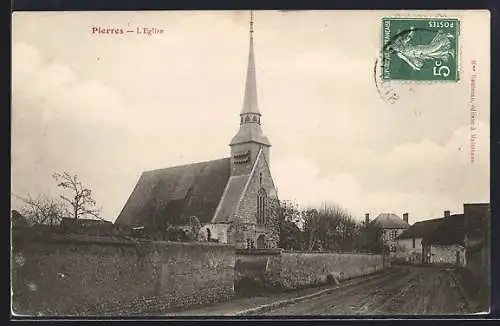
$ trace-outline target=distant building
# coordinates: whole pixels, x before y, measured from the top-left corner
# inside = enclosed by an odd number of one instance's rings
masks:
[[[278,201],[277,191],[272,178],[269,166],[270,158],[270,142],[261,129],[261,114],[258,107],[255,65],[253,43],[253,19],[250,24],[250,42],[246,82],[243,105],[239,119],[239,130],[230,142],[230,157],[209,161],[144,172],[141,176],[115,223],[135,227],[143,226],[150,229],[164,230],[169,225],[181,225],[185,219],[194,216],[203,224],[199,235],[208,240],[215,239],[222,243],[234,244],[238,248],[254,247],[263,248],[274,248],[278,246],[279,240]],[[200,136],[209,130],[205,129]]]
[[[433,219],[417,222],[410,227],[410,228],[406,230],[399,236],[397,240],[399,252],[398,253],[398,257],[403,259],[408,262],[415,264],[419,264],[423,263],[423,257],[422,253],[423,253],[422,241],[425,235],[432,233],[441,223],[443,219],[439,218],[437,219]]]
[[[114,234],[114,224],[110,221],[99,219],[89,219],[81,218],[77,219],[71,218],[61,218],[60,228],[66,232],[73,233],[96,234]]]
[[[375,226],[380,227],[383,231],[383,236],[382,240],[384,245],[388,247],[391,255],[392,256],[396,255],[397,251],[397,237],[410,227],[408,223],[408,213],[404,213],[404,219],[401,219],[398,215],[391,213],[383,213],[378,216],[370,223],[368,214],[365,218],[366,218],[365,223],[368,222]]]
[[[464,230],[464,214],[452,214],[448,211],[445,211],[444,217],[436,228],[423,236],[422,242],[423,250],[423,262],[427,264],[453,264],[463,266],[465,266]]]
[[[489,268],[489,229],[490,209],[488,203],[475,203],[471,204],[464,204],[464,214],[451,214],[448,210],[444,211],[443,217],[439,218],[421,221],[416,223],[398,237],[399,256],[409,262],[419,264],[451,264],[469,267],[476,270],[476,274],[487,274],[484,270]]]
[[[466,267],[479,282],[479,287],[480,297],[485,299],[482,303],[485,307],[489,307],[491,272],[491,245],[490,241],[491,237],[491,210],[490,203],[469,203],[464,204],[465,228],[465,232],[464,239]]]

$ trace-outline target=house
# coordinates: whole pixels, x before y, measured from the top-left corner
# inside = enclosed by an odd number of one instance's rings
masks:
[[[258,107],[254,50],[253,16],[250,23],[250,40],[244,100],[239,119],[239,129],[229,144],[231,157],[143,172],[125,205],[116,220],[115,224],[136,227],[142,226],[162,230],[168,225],[182,225],[187,218],[196,217],[202,226],[200,235],[208,240],[215,239],[222,243],[234,244],[238,248],[254,247],[265,248],[274,248],[278,246],[279,238],[278,203],[277,191],[269,168],[271,143],[261,129],[262,115]]]
[[[490,203],[466,203],[464,206],[464,215],[465,219],[464,224],[465,232],[464,236],[465,254],[465,267],[477,282],[480,300],[482,300],[481,304],[485,307],[489,307],[489,303],[491,283],[491,230],[491,210]]]
[[[423,262],[426,264],[452,264],[461,266],[465,266],[465,250],[464,241],[465,237],[464,218],[464,214],[451,214],[451,216],[449,211],[445,211],[445,215],[442,220],[436,228],[423,236],[422,243]]]
[[[422,240],[425,235],[431,233],[439,226],[443,219],[438,217],[437,219],[433,219],[417,222],[411,226],[411,227],[400,234],[397,240],[398,248],[398,257],[403,259],[407,262],[415,264],[422,264],[422,251],[423,249],[422,244]]]
[[[369,223],[382,229],[383,231],[383,236],[382,240],[385,246],[389,248],[390,254],[391,256],[395,256],[397,252],[397,237],[410,227],[408,223],[408,213],[404,213],[402,220],[398,215],[391,213],[383,213],[376,217],[372,222],[369,222],[369,213],[365,217],[365,223]]]

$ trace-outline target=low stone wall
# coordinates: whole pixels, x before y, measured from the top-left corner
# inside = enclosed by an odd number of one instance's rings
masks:
[[[384,269],[384,261],[382,255],[318,252],[314,253],[304,252],[287,252],[279,249],[236,250],[235,281],[237,290],[247,288],[251,291],[278,289],[294,289],[329,283],[335,283],[355,277],[371,274]]]
[[[253,294],[260,291],[265,288],[274,288],[279,289],[281,280],[281,259],[282,249],[237,249],[236,252],[235,275],[235,288],[237,292],[244,293]]]
[[[234,275],[234,247],[220,244],[138,241],[107,237],[38,235],[30,235],[17,232],[13,234],[12,273],[13,309],[16,314],[53,316],[62,315],[68,316],[81,315],[113,315],[120,316],[154,314],[160,314],[166,309],[212,303],[229,299],[234,293],[233,281]]]
[[[368,275],[383,269],[383,259],[381,255],[361,254],[335,253],[306,253],[284,252],[281,257],[281,283],[284,288],[298,288],[318,284],[324,284],[332,282],[343,281],[355,277]]]

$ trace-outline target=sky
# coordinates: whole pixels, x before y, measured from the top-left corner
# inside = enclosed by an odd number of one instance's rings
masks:
[[[410,223],[442,216],[444,210],[461,213],[465,202],[489,202],[489,59],[489,17],[486,11],[443,12],[461,19],[460,46],[460,82],[391,82],[384,85],[395,90],[400,99],[390,105],[377,91],[374,65],[380,54],[382,16],[408,16],[410,12],[353,11],[255,11],[254,40],[259,107],[262,114],[262,129],[271,141],[271,168],[280,199],[294,201],[305,206],[329,203],[340,205],[361,220],[366,212],[374,217],[383,212],[409,213]],[[228,143],[239,128],[239,113],[242,107],[249,40],[249,11],[204,12],[181,12],[17,12],[13,14],[12,45],[12,207],[17,208],[21,203],[15,196],[59,195],[52,173],[66,171],[77,174],[83,183],[89,186],[106,219],[115,221],[143,171],[230,156]],[[92,34],[92,27],[133,29],[146,27],[164,31],[160,34]],[[477,113],[476,130],[471,132],[471,81],[473,77]],[[471,147],[476,158],[471,163]],[[424,13],[417,15],[436,15],[444,13]]]

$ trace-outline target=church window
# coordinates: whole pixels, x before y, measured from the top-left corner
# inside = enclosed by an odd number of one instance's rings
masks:
[[[249,116],[246,116],[245,118],[245,122],[249,122],[250,120]]]
[[[264,189],[262,188],[261,188],[258,193],[257,198],[257,224],[264,225],[266,222],[266,218],[265,214],[266,210],[266,201],[267,195]]]
[[[255,122],[257,122],[257,117],[255,116],[254,115],[252,121]]]
[[[210,241],[211,239],[211,232],[209,228],[206,229],[207,233],[207,241]]]
[[[242,124],[244,120],[243,117],[241,117],[240,122],[240,124]]]
[[[262,185],[262,171],[259,176],[260,180],[260,185]]]

